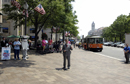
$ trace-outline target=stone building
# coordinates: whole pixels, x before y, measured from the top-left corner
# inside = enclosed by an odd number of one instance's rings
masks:
[[[95,23],[93,21],[91,28],[91,29],[88,33],[89,36],[94,35],[96,35],[101,36],[102,34],[102,30],[106,27],[101,27],[97,29],[95,29]]]
[[[6,37],[12,35],[19,35],[17,36],[25,35],[25,34],[24,30],[25,32],[24,28],[25,29],[23,24],[21,27],[17,27],[17,29],[14,29],[14,24],[15,24],[13,20],[7,20],[7,15],[5,15],[1,10],[0,13],[4,14],[2,15],[0,15],[0,36]],[[27,27],[26,31],[27,33],[26,34],[32,38],[33,41],[35,38],[35,29],[33,25],[29,27]],[[39,32],[38,36],[40,41],[41,39],[42,41],[42,33],[46,33],[49,39],[50,37],[51,39],[51,28],[45,28],[47,29],[43,29]],[[0,9],[2,9],[4,4],[11,4],[11,0],[0,0]],[[56,39],[55,40],[56,36],[54,32],[52,36],[53,41],[57,40]],[[58,34],[57,36],[59,37],[57,37],[58,39],[61,38],[62,40],[62,36],[61,35],[63,34]]]

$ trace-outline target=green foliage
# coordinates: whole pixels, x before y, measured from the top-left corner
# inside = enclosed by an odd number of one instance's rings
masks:
[[[80,40],[82,38],[79,36],[77,36],[77,39]]]
[[[102,36],[106,39],[113,41],[114,39],[120,41],[124,42],[122,41],[124,41],[124,37],[125,33],[130,33],[130,26],[129,28],[130,24],[130,14],[129,16],[123,15],[118,16],[117,18],[110,26],[103,29],[103,33]]]
[[[75,14],[76,12],[73,13],[72,8],[72,6],[71,1],[75,1],[73,0],[45,0],[41,1],[37,0],[26,0],[29,6],[28,11],[28,15],[29,17],[27,19],[27,26],[31,26],[34,25],[36,31],[35,32],[35,37],[36,37],[42,28],[49,28],[47,27],[52,28],[50,27],[54,26],[60,27],[60,32],[63,32],[63,30],[68,31],[75,36],[77,36],[79,32],[77,31],[78,27],[74,25],[78,24],[76,23],[78,22],[77,17]],[[18,26],[24,25],[25,20],[25,16],[23,14],[23,10],[24,10],[23,6],[24,4],[24,0],[19,0],[19,2],[21,6],[20,10],[19,10],[14,6],[6,4],[3,7],[2,11],[6,14],[7,14],[8,18],[8,20],[12,20],[15,21],[14,30]],[[45,10],[46,12],[46,14],[44,15],[42,15],[35,11],[34,8],[39,4],[41,4]],[[37,40],[36,38],[35,41]]]

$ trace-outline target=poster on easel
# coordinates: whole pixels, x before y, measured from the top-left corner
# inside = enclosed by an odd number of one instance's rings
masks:
[[[11,56],[10,55],[11,51],[10,47],[2,47],[1,60],[10,60]]]

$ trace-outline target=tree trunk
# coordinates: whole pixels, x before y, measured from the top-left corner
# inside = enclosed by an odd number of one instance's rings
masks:
[[[121,41],[121,33],[120,35],[120,43]]]
[[[35,25],[35,48],[37,45],[37,34],[38,36],[37,31],[38,25]]]

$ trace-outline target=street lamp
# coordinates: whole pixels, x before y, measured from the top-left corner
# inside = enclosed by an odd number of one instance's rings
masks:
[[[25,0],[25,4],[23,6],[25,10],[25,36],[26,34],[26,22],[27,20],[26,11],[28,8],[29,7],[26,1]]]
[[[52,41],[52,37],[53,27],[52,25],[51,32],[51,39]]]
[[[57,30],[57,26],[56,28],[56,46],[57,44],[57,31],[59,30],[59,26]]]

